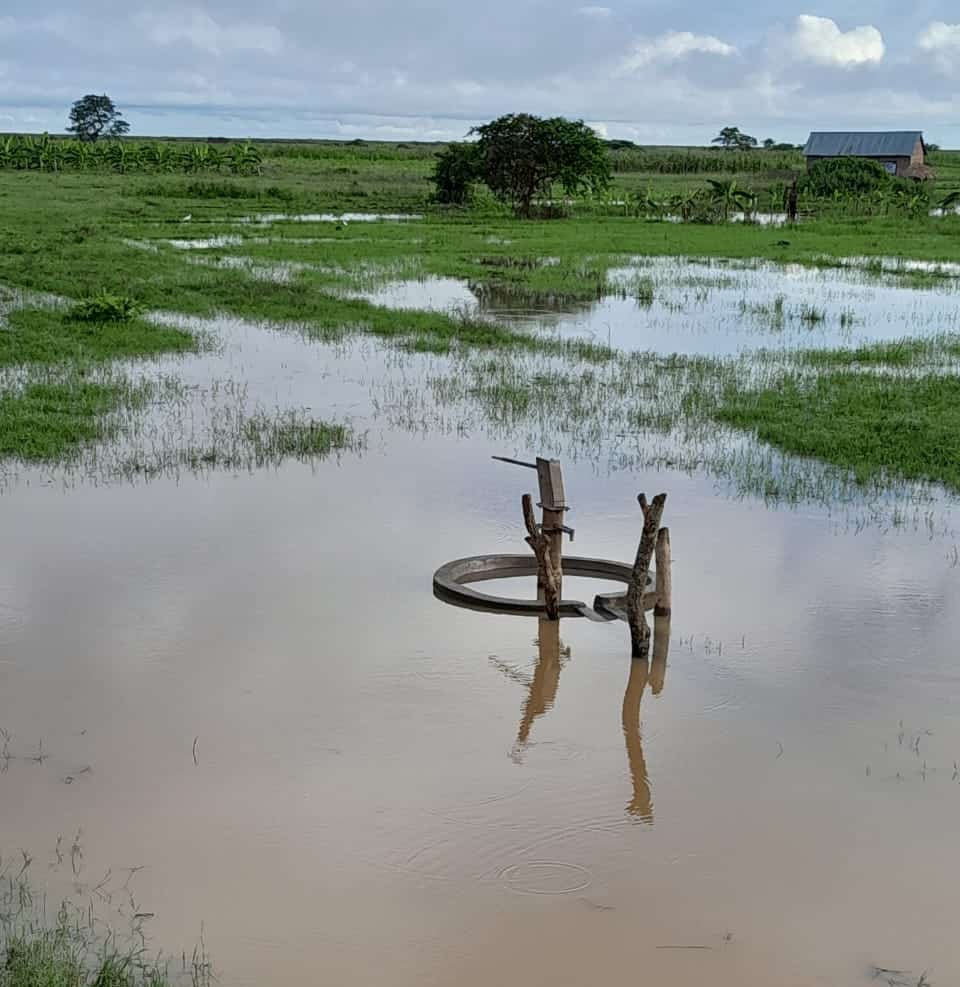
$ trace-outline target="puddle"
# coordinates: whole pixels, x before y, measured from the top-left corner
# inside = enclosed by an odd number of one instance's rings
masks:
[[[200,250],[231,247],[242,245],[244,241],[242,237],[237,235],[219,235],[207,238],[185,239],[169,239],[162,241],[178,250]]]
[[[472,284],[448,277],[391,283],[361,296],[387,307],[448,311],[465,309],[533,331],[542,331],[564,338],[587,338],[625,350],[708,355],[731,355],[752,349],[840,346],[955,331],[960,321],[960,298],[956,284],[947,281],[922,292],[879,279],[854,261],[845,269],[756,263],[644,258],[609,273],[612,295],[598,302],[531,301],[522,292],[498,286]],[[926,269],[919,261],[912,265],[889,266],[889,274]]]
[[[373,213],[346,213],[340,214],[328,213],[306,214],[262,213],[237,219],[237,223],[265,225],[281,222],[308,223],[338,223],[342,224],[368,222],[394,222],[415,221],[424,218],[421,214]]]

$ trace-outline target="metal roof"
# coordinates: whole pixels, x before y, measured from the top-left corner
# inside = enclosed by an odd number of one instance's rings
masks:
[[[812,132],[804,148],[804,155],[818,157],[858,156],[873,157],[908,157],[912,154],[918,140],[922,140],[922,131],[905,131],[901,132]]]

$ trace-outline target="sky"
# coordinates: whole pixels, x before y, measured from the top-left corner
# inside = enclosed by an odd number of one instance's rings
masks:
[[[461,139],[471,126],[511,111],[584,119],[605,136],[652,144],[704,144],[729,124],[758,137],[801,143],[811,129],[919,129],[942,146],[960,147],[960,9],[955,0],[836,0],[824,6],[743,0],[733,6],[710,0],[487,0],[480,4],[449,0],[212,0],[202,3],[147,3],[142,0],[0,0],[0,131],[63,131],[70,103],[87,92],[108,93],[140,135],[430,140]]]

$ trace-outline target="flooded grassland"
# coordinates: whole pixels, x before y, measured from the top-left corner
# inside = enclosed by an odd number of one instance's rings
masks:
[[[627,976],[734,985],[868,983],[879,968],[895,983],[953,983],[960,975],[950,924],[960,902],[949,865],[959,813],[957,513],[948,438],[924,439],[946,414],[956,375],[959,280],[942,261],[926,271],[899,262],[781,263],[544,246],[515,248],[523,223],[462,235],[430,220],[360,222],[340,213],[244,223],[240,211],[198,231],[138,220],[93,236],[89,264],[120,258],[143,311],[111,335],[113,352],[88,343],[65,359],[71,304],[90,295],[79,275],[38,260],[35,284],[6,265],[2,398],[14,404],[28,387],[123,386],[135,399],[95,406],[62,446],[4,449],[0,523],[0,825],[4,866],[23,848],[51,898],[104,891],[117,909],[131,868],[137,911],[153,941],[175,950],[202,935],[224,982],[391,984],[582,983]],[[630,662],[626,625],[569,619],[556,626],[446,607],[430,593],[433,569],[454,557],[525,550],[519,504],[532,479],[491,457],[562,456],[577,555],[631,561],[641,524],[635,494],[665,490],[675,558],[670,645],[651,662]],[[871,449],[862,430],[864,399],[895,423]],[[51,433],[49,400],[30,421],[33,436]],[[604,587],[570,579],[569,595],[586,600]]]

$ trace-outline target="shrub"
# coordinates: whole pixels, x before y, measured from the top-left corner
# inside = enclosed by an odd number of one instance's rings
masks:
[[[865,193],[887,188],[892,184],[892,179],[879,162],[869,159],[850,157],[842,157],[818,161],[799,181],[799,191],[820,198],[827,198],[838,195]]]
[[[75,321],[88,322],[125,322],[135,318],[142,310],[140,304],[128,296],[115,294],[105,291],[100,291],[95,295],[78,301],[69,311],[69,318]]]
[[[431,177],[435,187],[434,199],[439,203],[453,205],[466,205],[471,197],[472,187],[479,177],[479,165],[477,144],[453,143],[437,155],[436,163]]]

